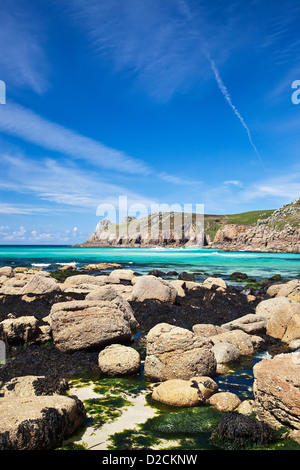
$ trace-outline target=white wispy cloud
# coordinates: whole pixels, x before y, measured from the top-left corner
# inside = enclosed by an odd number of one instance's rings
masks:
[[[107,182],[96,173],[90,172],[81,168],[66,160],[58,162],[49,158],[34,160],[26,157],[21,153],[17,155],[2,154],[1,159],[3,167],[3,171],[0,179],[0,187],[5,189],[9,188],[15,192],[27,194],[35,196],[41,201],[46,201],[65,206],[73,206],[73,208],[87,208],[96,210],[97,206],[104,202],[109,202],[117,205],[119,195],[126,195],[131,204],[141,201],[149,206],[153,201],[125,187]],[[3,204],[2,211],[8,213],[13,213],[13,210],[18,211],[14,213],[32,213],[37,210],[26,206]],[[45,209],[41,207],[37,209],[41,212]]]
[[[23,88],[29,88],[39,94],[44,93],[49,87],[49,83],[47,77],[48,63],[45,52],[42,46],[44,32],[33,13],[30,13],[30,7],[27,3],[26,6],[18,0],[2,0],[0,7],[1,24],[0,33],[0,44],[1,48],[0,59],[1,78],[6,80],[8,84]]]
[[[61,125],[52,122],[44,118],[30,110],[17,104],[10,103],[0,108],[0,130],[8,134],[19,137],[27,141],[40,146],[46,149],[61,153],[74,159],[81,160],[102,168],[133,174],[148,174],[152,171],[147,164],[140,160],[132,158],[121,151],[106,146],[100,142],[82,135]]]

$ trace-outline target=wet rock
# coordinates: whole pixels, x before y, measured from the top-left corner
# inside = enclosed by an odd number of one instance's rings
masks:
[[[234,411],[241,403],[241,401],[238,397],[238,396],[230,392],[219,392],[215,394],[208,400],[209,404],[220,411],[226,411],[224,412]]]
[[[191,273],[183,272],[179,274],[178,280],[187,281],[189,281],[194,282],[195,280],[195,275]]]

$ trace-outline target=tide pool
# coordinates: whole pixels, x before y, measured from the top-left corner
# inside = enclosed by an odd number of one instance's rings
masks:
[[[147,248],[128,248],[120,247],[116,248],[92,247],[50,246],[0,246],[0,266],[9,266],[40,267],[46,270],[54,270],[63,265],[74,264],[79,268],[87,264],[105,262],[119,263],[142,274],[146,274],[152,269],[156,268],[165,272],[172,271],[180,272],[185,271],[195,273],[200,278],[215,274],[225,278],[233,272],[240,271],[258,279],[265,279],[279,273],[283,278],[294,278],[299,276],[300,270],[300,254],[284,253],[224,252],[218,250],[190,248],[165,248],[161,247]]]

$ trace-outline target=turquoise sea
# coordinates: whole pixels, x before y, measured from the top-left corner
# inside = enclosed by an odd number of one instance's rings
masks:
[[[225,252],[213,249],[179,248],[165,248],[161,247],[147,248],[106,248],[98,247],[94,248],[63,246],[0,246],[0,266],[8,266],[41,267],[46,270],[55,270],[62,265],[75,264],[79,268],[87,264],[105,262],[113,262],[118,263],[139,273],[144,274],[155,268],[167,272],[171,271],[196,273],[196,279],[200,280],[214,274],[226,278],[235,271],[243,272],[259,280],[268,278],[278,273],[285,278],[294,278],[300,275],[300,254],[284,253]]]

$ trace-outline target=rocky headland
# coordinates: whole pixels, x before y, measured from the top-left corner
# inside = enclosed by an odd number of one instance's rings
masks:
[[[90,411],[76,395],[68,393],[68,379],[84,370],[97,371],[102,378],[139,376],[143,372],[150,386],[153,402],[179,408],[214,409],[222,413],[211,434],[211,442],[218,448],[244,448],[245,443],[252,446],[265,446],[280,436],[300,444],[300,280],[283,280],[278,276],[246,289],[244,273],[233,273],[232,279],[239,282],[232,283],[216,277],[209,277],[202,282],[180,279],[170,279],[155,271],[147,275],[140,275],[134,271],[113,266],[98,272],[95,265],[89,265],[82,272],[70,271],[59,279],[41,269],[0,268],[0,339],[6,350],[6,361],[0,367],[0,405],[2,418],[0,425],[0,449],[40,450],[57,448],[84,423]],[[232,391],[219,391],[216,378],[241,361],[263,351],[268,351],[269,357],[258,362],[253,368],[253,400],[242,400]]]
[[[229,215],[204,215],[203,220],[197,219],[195,214],[186,215],[187,221],[184,215],[177,213],[156,213],[140,219],[128,216],[117,225],[105,219],[100,222],[95,231],[87,241],[79,246],[110,246],[147,247],[151,246],[196,247],[214,248],[226,251],[287,252],[300,253],[300,198],[292,203],[277,210],[255,211],[246,213]],[[153,232],[157,236],[152,236]]]

